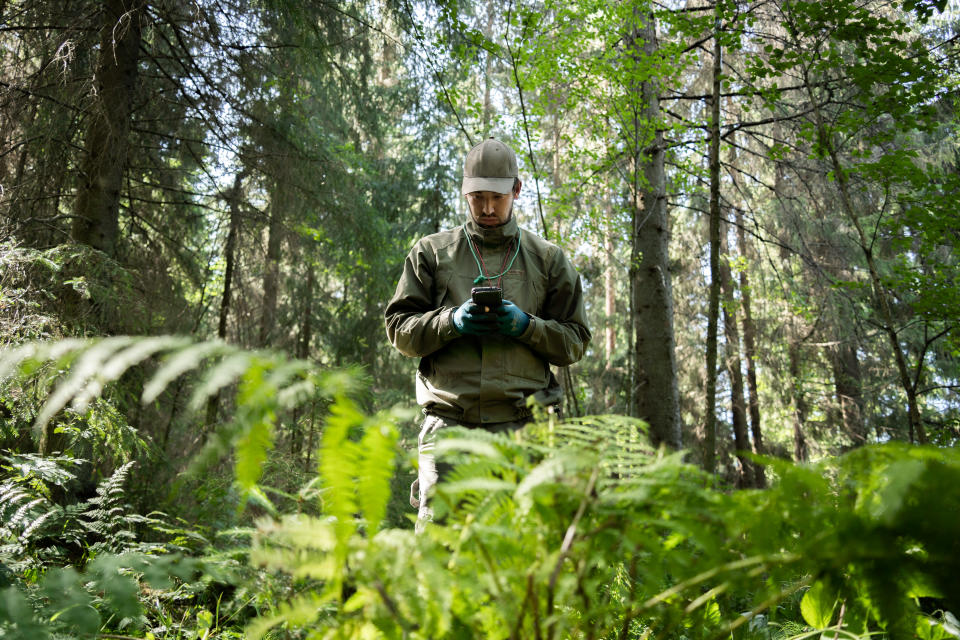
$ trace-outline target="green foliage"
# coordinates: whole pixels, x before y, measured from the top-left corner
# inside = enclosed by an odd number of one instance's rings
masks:
[[[252,530],[231,532],[231,549],[210,554],[203,565],[169,552],[173,547],[140,545],[143,526],[163,527],[162,519],[132,517],[124,504],[124,482],[133,465],[122,465],[84,502],[62,507],[52,497],[72,485],[78,460],[7,455],[8,479],[0,490],[5,555],[2,562],[16,571],[0,595],[0,630],[39,637],[143,629],[158,623],[199,634],[217,629],[254,638],[282,632],[313,638],[737,638],[803,637],[826,631],[847,637],[948,638],[960,600],[960,531],[955,516],[960,509],[960,454],[955,450],[890,445],[869,447],[811,466],[764,459],[775,480],[770,489],[727,493],[679,454],[651,448],[641,422],[613,415],[537,423],[511,435],[450,428],[437,444],[437,455],[453,466],[432,497],[437,520],[420,533],[383,526],[399,453],[397,423],[411,416],[397,411],[367,416],[350,400],[348,375],[320,375],[312,365],[261,352],[247,353],[218,344],[159,343],[152,347],[166,357],[146,383],[148,399],[178,375],[206,365],[193,401],[236,383],[233,417],[215,437],[214,452],[234,451],[235,486],[267,511]],[[279,410],[309,399],[319,390],[332,395],[317,458],[318,480],[310,480],[285,510],[270,503],[260,485]],[[65,406],[77,396],[91,400],[113,374],[112,361],[147,339],[122,342],[37,345],[2,360],[25,376],[51,358],[74,354],[70,362],[101,361],[86,378],[68,370],[60,378],[74,392],[51,394],[56,405]],[[236,590],[236,602],[215,598],[217,617],[196,608],[201,590],[224,582]],[[147,584],[165,595],[167,604],[143,599]],[[84,552],[71,561],[62,552],[73,540]],[[62,549],[59,558],[39,552],[44,546]],[[185,612],[180,622],[172,620],[174,606]],[[35,554],[33,564],[11,562]]]
[[[0,591],[0,637],[25,638],[91,637],[101,631],[109,623],[118,630],[142,629],[146,622],[140,596],[141,588],[169,589],[175,581],[192,579],[197,569],[196,562],[173,556],[156,557],[139,554],[102,555],[89,564],[83,573],[69,567],[50,570],[33,586],[25,590],[12,586]]]
[[[801,620],[814,629],[835,629],[850,638],[883,631],[893,637],[912,637],[913,630],[944,627],[917,608],[917,596],[934,596],[955,609],[958,525],[948,520],[960,505],[948,487],[959,481],[960,459],[954,451],[887,446],[863,449],[838,460],[811,467],[770,461],[780,479],[770,490],[728,494],[712,489],[706,477],[676,456],[648,448],[636,421],[602,416],[561,425],[538,424],[512,437],[455,429],[436,447],[455,467],[434,498],[440,524],[431,524],[423,535],[389,529],[362,536],[357,525],[369,513],[353,499],[353,487],[362,482],[373,485],[339,448],[324,447],[322,469],[337,469],[336,484],[324,501],[327,520],[294,516],[261,522],[254,559],[315,583],[249,629],[254,638],[281,622],[310,629],[309,637],[363,638],[376,633],[398,638],[617,637],[767,637],[773,628],[802,630]],[[336,420],[340,434],[361,418],[344,412]],[[392,454],[383,451],[381,464],[389,464]]]
[[[96,487],[94,495],[80,501],[74,497],[79,487],[78,474],[89,462],[65,456],[45,457],[28,454],[10,454],[3,457],[2,469],[6,477],[0,485],[0,562],[21,572],[31,569],[41,569],[60,563],[81,563],[86,559],[106,553],[157,550],[154,546],[142,541],[147,532],[171,528],[161,514],[142,515],[135,513],[127,503],[126,485],[135,462],[124,464]]]

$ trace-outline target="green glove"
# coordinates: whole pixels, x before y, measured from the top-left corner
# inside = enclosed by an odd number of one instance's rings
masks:
[[[462,335],[489,335],[497,332],[497,316],[493,313],[483,313],[482,308],[469,299],[454,311],[453,320],[456,331]]]
[[[512,302],[508,300],[503,300],[502,306],[497,309],[497,325],[499,333],[512,337],[517,337],[525,332],[530,322],[530,317],[516,305]]]

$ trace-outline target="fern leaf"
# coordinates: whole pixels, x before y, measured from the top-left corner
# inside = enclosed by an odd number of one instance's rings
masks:
[[[36,418],[34,428],[41,431],[59,411],[89,384],[97,384],[93,379],[102,368],[105,361],[117,351],[131,344],[136,338],[124,336],[106,338],[93,343],[88,349],[84,350],[72,367],[66,380],[60,384],[44,405]]]
[[[269,383],[278,389],[283,389],[291,386],[292,383],[304,381],[304,377],[308,375],[312,369],[312,365],[308,362],[300,360],[286,360],[280,362],[272,368],[268,377]]]
[[[515,498],[521,500],[542,485],[552,483],[569,472],[586,467],[593,467],[597,462],[590,456],[586,456],[579,452],[566,450],[558,452],[555,456],[540,463],[520,482],[515,492]]]
[[[4,380],[18,368],[25,373],[30,371],[23,371],[31,363],[37,364],[49,361],[57,361],[74,352],[82,350],[91,344],[88,340],[74,338],[61,340],[52,343],[32,342],[13,349],[0,349],[0,383]]]
[[[286,603],[281,604],[278,608],[276,614],[272,616],[264,616],[256,619],[248,625],[245,631],[246,636],[252,640],[258,640],[266,635],[272,627],[284,622],[296,626],[305,626],[314,622],[322,614],[322,605],[330,599],[311,592],[297,597]]]
[[[144,387],[142,398],[143,403],[152,403],[172,381],[190,370],[195,368],[207,358],[232,352],[233,348],[221,342],[214,341],[197,344],[174,352],[161,366]]]
[[[20,506],[10,519],[7,525],[13,528],[25,528],[29,526],[29,522],[27,522],[27,517],[31,515],[31,510],[35,507],[44,503],[47,502],[44,498],[36,498]]]
[[[136,339],[128,346],[121,349],[104,364],[90,384],[73,399],[72,407],[75,411],[82,412],[93,399],[101,394],[104,385],[118,379],[131,367],[160,352],[183,348],[192,343],[190,339],[181,337],[162,336],[158,337]]]
[[[0,487],[0,515],[4,515],[18,505],[27,500],[29,500],[33,497],[17,485],[13,483],[6,483]],[[2,522],[6,523],[10,521],[5,516]]]
[[[198,411],[203,407],[209,398],[248,372],[255,362],[259,363],[257,356],[248,352],[234,352],[214,365],[194,391],[189,404],[191,410]]]
[[[301,404],[314,395],[317,390],[316,379],[311,376],[283,388],[277,393],[277,402],[280,407],[293,407]]]
[[[383,414],[371,420],[360,443],[361,458],[359,467],[358,490],[358,499],[361,511],[366,519],[367,536],[372,537],[379,527],[385,515],[390,496],[390,481],[393,475],[396,450],[395,447],[399,434],[394,424]]]
[[[244,431],[235,444],[235,478],[242,490],[248,491],[254,488],[259,481],[262,474],[262,468],[267,458],[267,453],[273,446],[273,423],[275,416],[272,412],[268,412],[260,419],[255,421]]]
[[[118,551],[134,538],[126,515],[128,508],[124,502],[125,492],[124,486],[135,463],[131,461],[116,469],[112,475],[100,483],[96,489],[96,495],[90,498],[84,503],[79,516],[81,526],[90,531],[106,538],[106,548]]]
[[[460,452],[483,457],[500,462],[506,462],[506,458],[503,455],[493,444],[475,439],[471,438],[456,438],[451,437],[439,439],[435,448],[435,453],[438,457],[455,452]]]
[[[51,504],[51,509],[43,513],[26,527],[21,534],[20,537],[23,542],[29,541],[33,537],[34,533],[42,528],[44,524],[53,519],[63,515],[63,510]]]
[[[363,417],[350,399],[340,396],[335,399],[326,422],[321,447],[319,469],[326,491],[324,495],[324,510],[334,519],[337,542],[336,556],[340,567],[344,565],[347,553],[347,545],[355,530],[354,515],[357,510],[354,481],[358,473],[358,446],[347,438],[351,430],[363,423]]]

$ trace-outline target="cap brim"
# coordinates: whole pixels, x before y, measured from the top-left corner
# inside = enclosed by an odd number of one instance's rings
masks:
[[[462,184],[462,194],[465,195],[469,193],[481,191],[490,191],[503,194],[511,193],[513,189],[515,178],[511,177],[501,178],[477,177],[464,177]]]

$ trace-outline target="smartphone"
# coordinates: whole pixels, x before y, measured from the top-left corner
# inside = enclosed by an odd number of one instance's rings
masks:
[[[476,287],[472,288],[471,293],[472,299],[474,303],[484,308],[484,312],[489,312],[500,307],[503,299],[502,294],[502,289],[499,287],[491,287]]]

